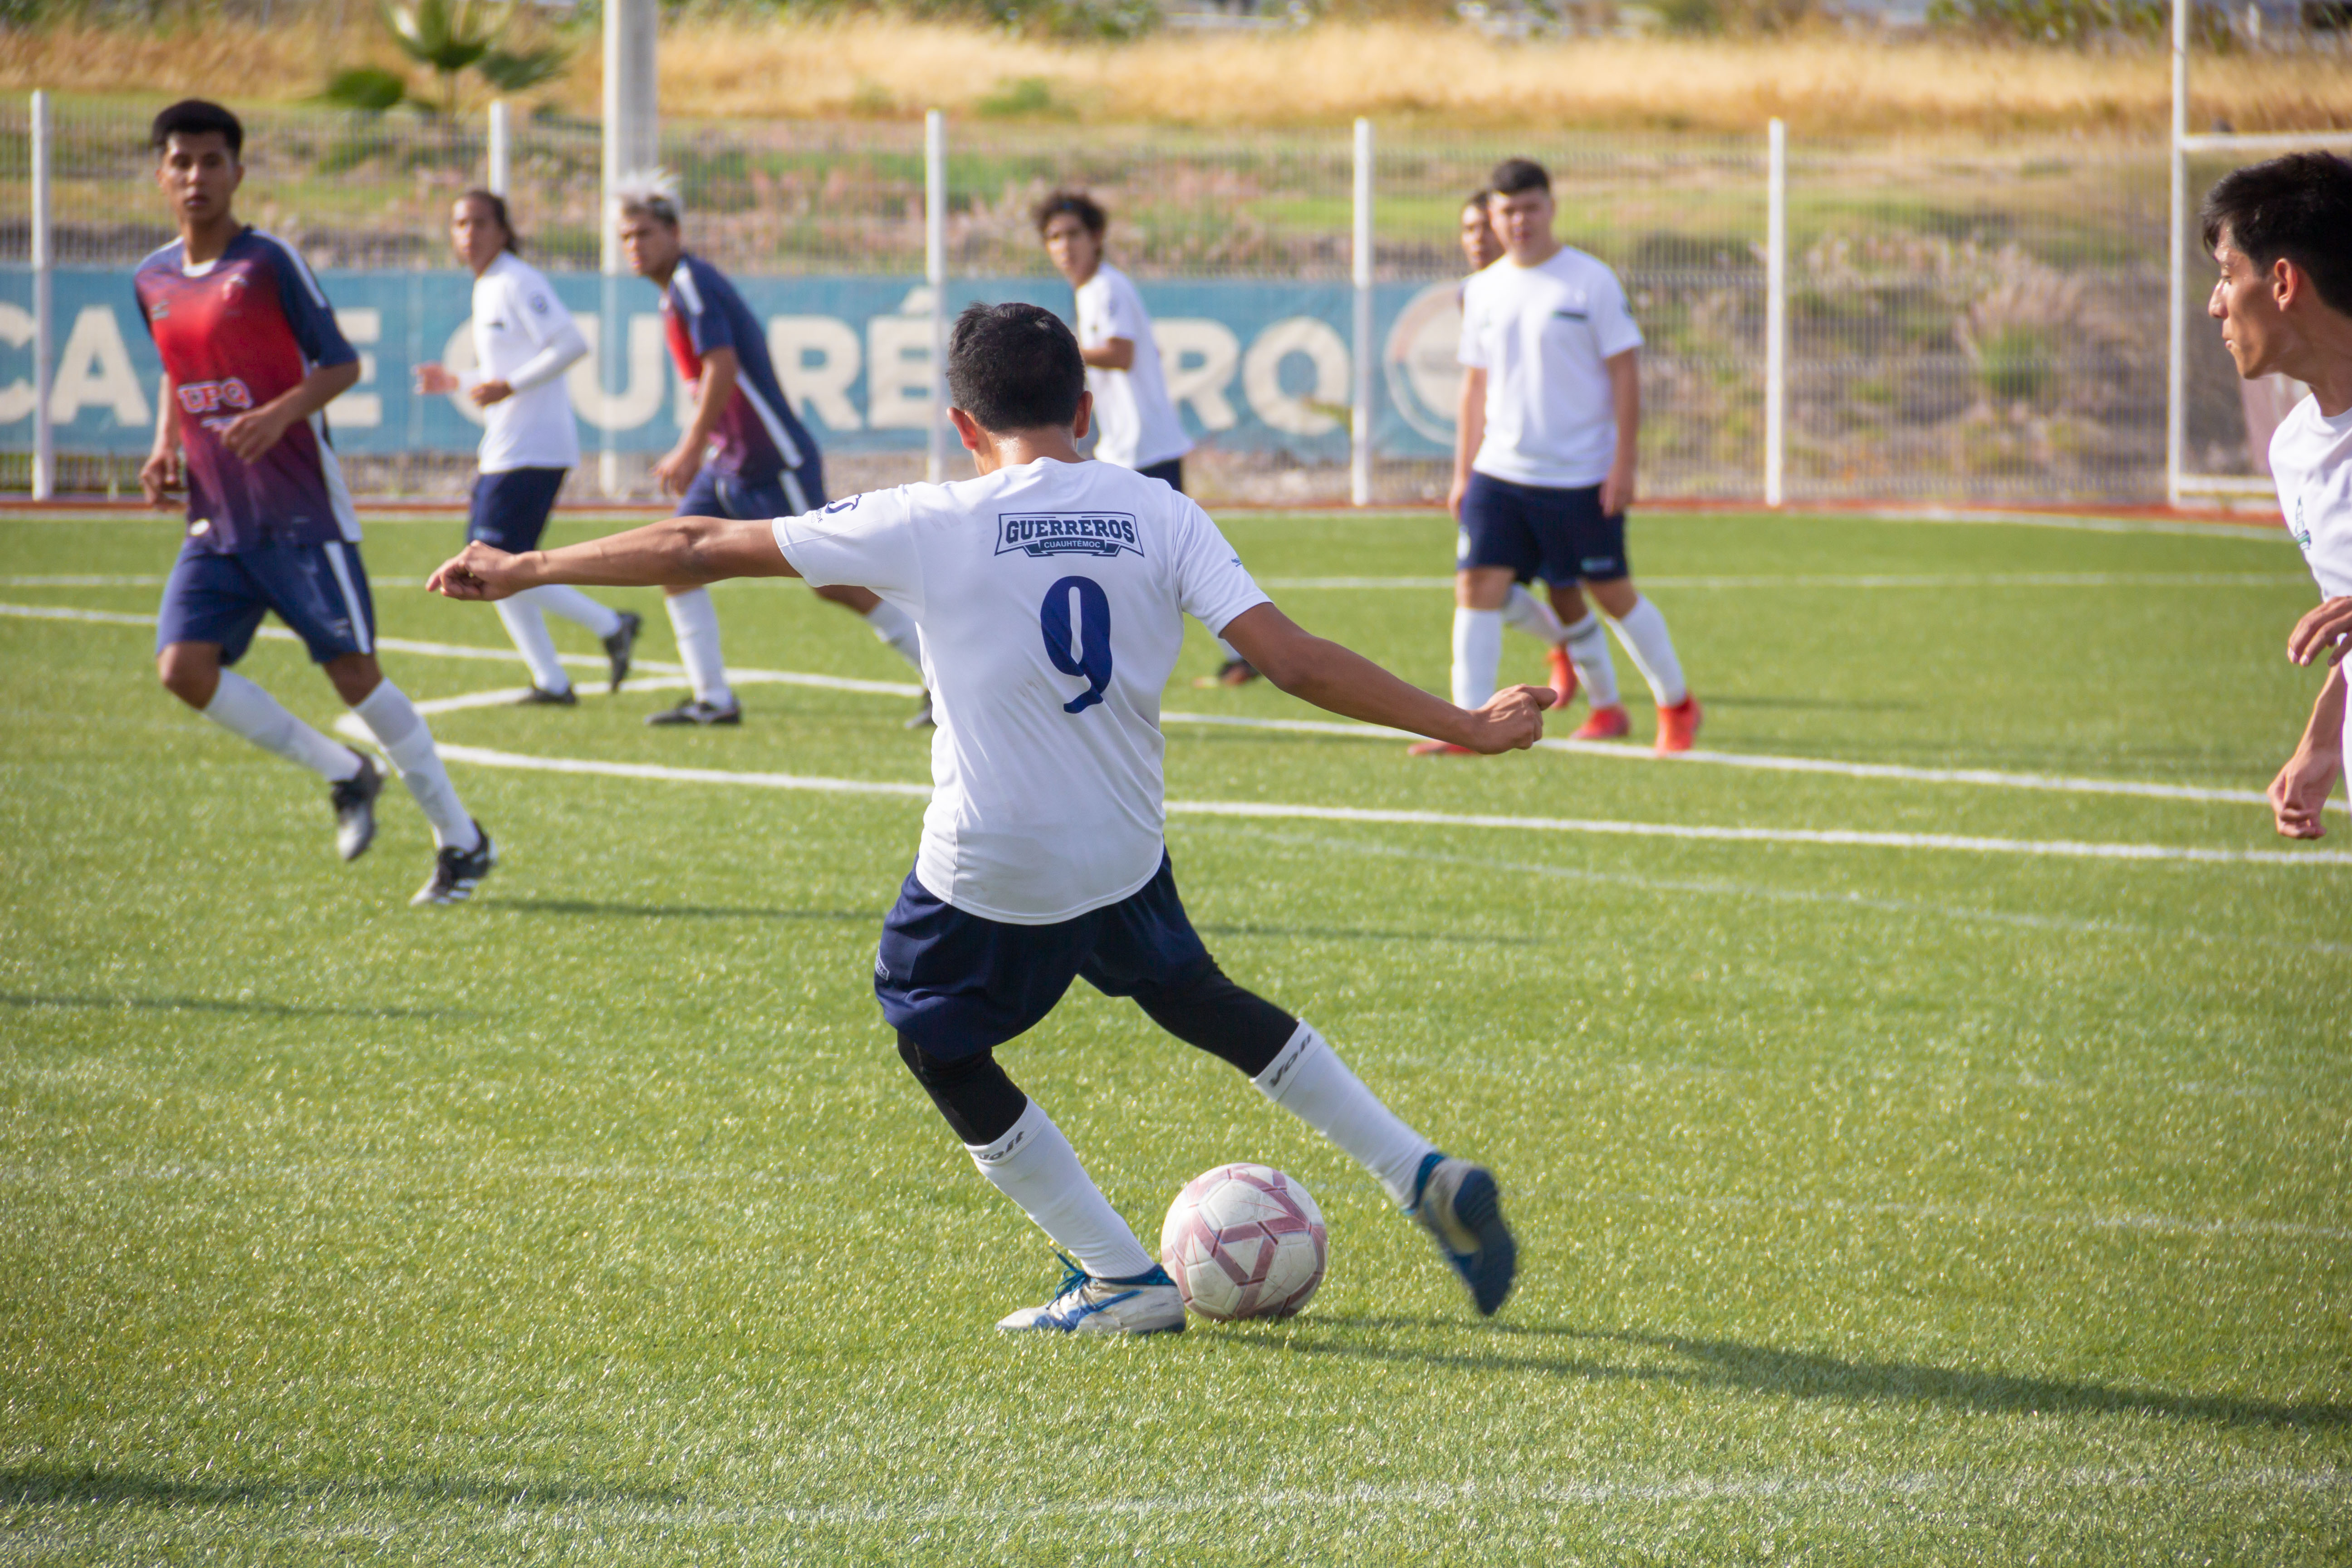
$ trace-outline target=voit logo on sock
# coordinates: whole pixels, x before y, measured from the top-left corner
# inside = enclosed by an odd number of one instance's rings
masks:
[[[1109,559],[1123,552],[1142,554],[1135,515],[1127,512],[1088,512],[1000,514],[995,555],[1020,552],[1034,559],[1076,553]]]

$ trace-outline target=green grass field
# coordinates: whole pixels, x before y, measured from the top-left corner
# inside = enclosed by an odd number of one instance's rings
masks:
[[[1526,1251],[1518,1294],[1489,1322],[1361,1173],[1215,1063],[1083,987],[1005,1058],[1148,1241],[1184,1179],[1233,1158],[1276,1163],[1318,1194],[1332,1227],[1329,1279],[1304,1316],[1133,1343],[1007,1342],[991,1324],[1055,1283],[1046,1241],[978,1178],[898,1059],[869,993],[872,945],[918,835],[915,798],[453,764],[505,859],[471,906],[412,911],[430,839],[397,790],[375,849],[341,867],[322,787],[184,711],[156,687],[139,626],[0,615],[0,1559],[26,1562],[1561,1563],[2342,1563],[2352,1559],[2352,865],[2277,839],[2252,803],[1541,752],[1415,763],[1394,742],[1277,729],[1170,723],[1171,799],[1913,837],[1853,843],[1179,813],[1170,839],[1189,906],[1230,973],[1309,1017],[1410,1120],[1497,1170]],[[2292,743],[2316,682],[2281,652],[2314,591],[2283,535],[1676,514],[1638,520],[1633,550],[1709,711],[1701,745],[1727,754],[2259,791]],[[640,723],[671,691],[436,715],[443,742],[527,757],[915,784],[928,773],[903,696],[750,683],[741,731],[673,734]],[[145,616],[174,544],[165,523],[0,519],[0,601]],[[1244,515],[1229,532],[1263,579],[1444,577],[1452,537],[1442,519]],[[901,681],[888,651],[795,584],[719,590],[733,665]],[[1443,689],[1450,612],[1441,588],[1276,586],[1292,614]],[[457,538],[449,520],[370,526],[383,635],[502,649],[495,617],[410,587]],[[520,666],[387,650],[387,670],[420,700],[517,685]],[[1270,720],[1317,717],[1272,690],[1193,690],[1214,654],[1197,628],[1170,710]],[[320,724],[337,710],[295,644],[261,642],[243,668]],[[2048,842],[2222,852],[2208,859],[2022,853]]]

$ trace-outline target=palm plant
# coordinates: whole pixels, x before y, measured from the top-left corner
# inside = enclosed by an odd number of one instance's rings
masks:
[[[553,77],[565,64],[566,51],[554,43],[516,50],[502,43],[513,17],[513,6],[505,0],[384,0],[381,14],[397,46],[415,64],[430,69],[437,79],[438,94],[431,100],[415,94],[404,74],[380,67],[357,67],[337,73],[321,95],[326,101],[346,108],[380,112],[405,101],[431,112],[455,117],[462,109],[466,73],[470,70],[492,89],[506,93],[519,92]]]

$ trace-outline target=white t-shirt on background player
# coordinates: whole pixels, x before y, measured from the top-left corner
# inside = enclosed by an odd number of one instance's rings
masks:
[[[1160,697],[1182,647],[1184,613],[1220,633],[1236,616],[1267,599],[1201,507],[1160,483],[1108,463],[1041,460],[971,479],[871,492],[772,525],[782,553],[812,585],[862,585],[911,615],[921,632],[924,683],[933,695],[933,784],[914,873],[922,887],[960,911],[1024,926],[1059,922],[1129,897],[1156,874],[1165,848]]]
[[[1507,256],[1470,279],[1465,288],[1458,363],[1487,373],[1484,438],[1473,463],[1475,471],[1517,484],[1577,489],[1600,484],[1609,476],[1618,433],[1606,360],[1643,343],[1620,282],[1609,268],[1587,253],[1565,247],[1544,263],[1522,268]]]
[[[467,391],[488,380],[504,380],[515,389],[512,395],[479,411],[486,426],[479,448],[479,471],[495,473],[527,468],[570,468],[580,462],[578,430],[563,373],[589,349],[575,322],[541,272],[505,251],[474,282],[471,327],[477,366],[460,379]]]
[[[2286,525],[2303,552],[2324,599],[2352,595],[2352,410],[2331,418],[2322,414],[2316,397],[2306,396],[2292,409],[2273,434],[2268,458]],[[2347,758],[2352,758],[2352,702],[2347,702],[2345,733]]]
[[[1185,456],[1192,447],[1167,392],[1163,369],[1150,319],[1130,279],[1115,267],[1104,262],[1089,280],[1076,290],[1076,336],[1082,349],[1098,349],[1116,337],[1129,340],[1134,346],[1133,366],[1127,372],[1089,366],[1087,382],[1095,400],[1095,420],[1100,435],[1094,455],[1097,460],[1129,468],[1149,468]]]

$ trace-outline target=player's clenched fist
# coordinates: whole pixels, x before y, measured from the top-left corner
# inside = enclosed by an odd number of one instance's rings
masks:
[[[475,540],[435,572],[425,584],[429,590],[455,599],[491,602],[508,597],[528,584],[519,581],[515,564],[518,557]]]
[[[1501,691],[1472,714],[1473,727],[1467,744],[1479,752],[1492,754],[1510,750],[1529,748],[1543,733],[1543,712],[1554,702],[1556,694],[1549,689],[1521,685]]]

